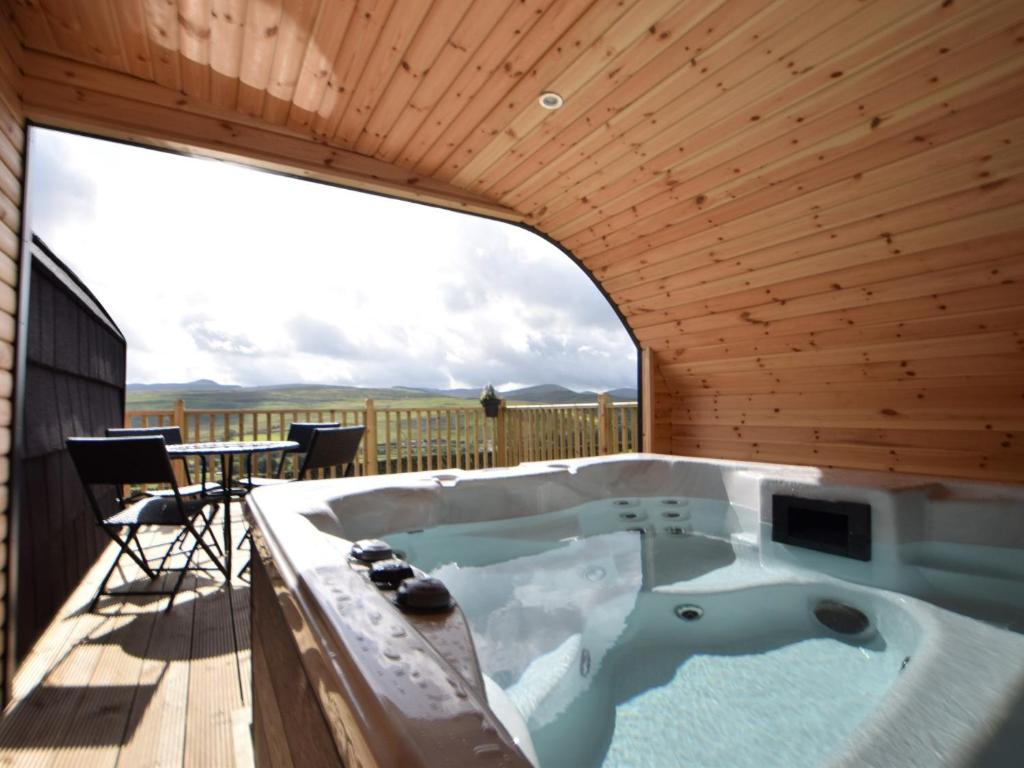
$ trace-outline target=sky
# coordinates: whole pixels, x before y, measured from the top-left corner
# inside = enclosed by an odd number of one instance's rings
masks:
[[[243,386],[297,383],[448,388],[556,383],[575,389],[603,390],[636,384],[636,351],[615,311],[583,271],[555,246],[522,227],[286,177],[214,160],[184,157],[35,127],[30,138],[29,179],[30,227],[86,283],[118,324],[128,340],[129,383],[183,382],[202,378]]]

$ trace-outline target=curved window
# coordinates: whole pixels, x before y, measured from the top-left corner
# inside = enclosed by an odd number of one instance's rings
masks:
[[[201,380],[245,386],[293,384],[444,389],[557,385],[574,390],[619,390],[624,399],[636,398],[636,348],[612,306],[588,276],[557,247],[526,228],[215,161],[194,158],[35,127],[31,136],[29,203],[32,229],[62,255],[104,302],[124,330],[129,342],[128,381],[148,384]]]

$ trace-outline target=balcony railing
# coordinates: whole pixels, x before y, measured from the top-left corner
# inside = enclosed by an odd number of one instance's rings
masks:
[[[361,408],[331,409],[263,409],[197,410],[187,408],[184,400],[178,400],[173,410],[127,410],[125,426],[135,427],[179,425],[186,442],[252,439],[283,440],[292,421],[339,422],[343,425],[365,424],[367,428],[356,462],[356,475],[383,474],[453,468],[473,469],[514,465],[526,461],[553,460],[638,451],[638,403],[614,403],[603,394],[595,404],[502,406],[496,418],[486,418],[480,406],[413,409],[378,407],[369,398]],[[257,455],[252,472],[264,475],[276,471],[276,456]],[[285,468],[285,477],[296,470],[290,463]],[[335,476],[332,470],[320,476]]]

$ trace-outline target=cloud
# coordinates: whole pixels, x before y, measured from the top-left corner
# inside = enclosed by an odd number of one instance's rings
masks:
[[[519,298],[531,307],[551,310],[579,325],[622,328],[608,302],[583,270],[555,247],[537,236],[522,230],[503,233],[506,237],[496,237],[496,228],[511,229],[482,219],[467,219],[459,228],[463,260],[467,267],[460,275],[458,282],[450,282],[444,286],[446,305],[450,311],[478,311],[505,298]],[[538,252],[544,252],[544,258],[537,258]]]
[[[636,350],[611,306],[582,270],[548,241],[508,224],[211,162],[33,128],[29,191],[43,237],[96,293],[129,338],[129,381],[177,381],[200,378],[250,385],[295,382],[443,387],[509,383],[557,383],[576,388],[610,388],[635,384]]]
[[[349,339],[339,328],[328,322],[301,314],[295,316],[285,325],[291,335],[293,349],[298,352],[354,359],[362,357],[362,350]]]
[[[201,315],[182,318],[183,327],[191,336],[195,343],[196,348],[203,351],[221,354],[244,355],[250,356],[262,354],[263,350],[245,334],[232,332],[219,327],[218,320]]]
[[[31,210],[33,216],[31,224],[33,231],[49,243],[51,234],[59,230],[86,225],[94,219],[98,192],[96,183],[78,168],[74,146],[64,141],[50,139],[50,133],[34,132],[33,136],[39,139],[31,142],[31,154],[29,170],[34,188],[45,192],[46,203]]]

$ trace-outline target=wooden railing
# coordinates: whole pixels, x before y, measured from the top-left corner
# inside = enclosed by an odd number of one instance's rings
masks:
[[[126,412],[125,427],[179,425],[186,442],[251,439],[284,440],[291,422],[339,422],[343,425],[366,424],[367,430],[356,461],[356,475],[393,473],[451,468],[475,469],[518,464],[525,461],[554,460],[638,451],[638,411],[636,403],[613,403],[603,394],[596,404],[504,406],[496,418],[486,418],[480,406],[437,408],[379,408],[368,398],[362,408],[337,409],[205,410],[188,409],[181,399],[173,410],[136,410]],[[276,471],[278,456],[257,454],[252,472],[266,475]],[[295,469],[288,463],[284,476],[290,476]],[[322,476],[334,476],[333,470]]]

